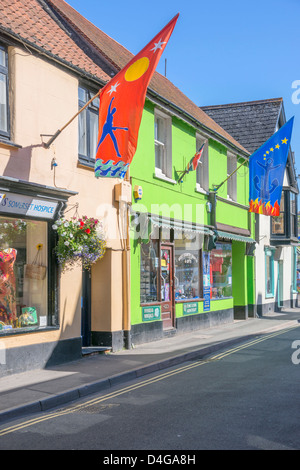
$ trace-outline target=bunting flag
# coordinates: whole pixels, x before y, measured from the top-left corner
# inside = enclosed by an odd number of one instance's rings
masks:
[[[198,165],[204,149],[204,143],[199,150],[190,161],[187,166],[187,170],[186,168],[187,173],[191,171],[197,170],[196,169]]]
[[[136,151],[139,129],[146,96],[147,88],[161,56],[172,33],[179,15],[177,14],[153,39],[150,43],[146,46],[112,79],[106,85],[100,92],[99,127],[95,167],[95,177],[117,177],[123,179]]]
[[[178,179],[178,182],[183,182],[183,177],[188,173],[191,171],[197,170],[196,169],[198,165],[204,149],[204,143],[199,150],[192,158],[189,162],[185,170],[181,174]]]
[[[272,216],[279,216],[283,181],[287,160],[291,137],[294,117],[292,118],[283,126],[255,152],[251,156],[249,162],[249,196],[250,212]]]

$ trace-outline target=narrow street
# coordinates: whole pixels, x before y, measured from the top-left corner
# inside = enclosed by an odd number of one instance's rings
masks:
[[[172,451],[172,455],[193,455],[192,451],[208,449],[215,450],[259,450],[295,450],[299,448],[300,436],[299,421],[299,357],[296,347],[300,339],[300,328],[294,328],[287,331],[278,331],[225,350],[200,361],[191,361],[119,387],[112,388],[109,393],[95,394],[84,400],[65,407],[3,424],[0,429],[0,449],[19,450],[63,450],[101,450],[99,463],[114,463],[103,460],[111,457],[113,450],[117,459],[122,455],[138,456],[136,461],[132,460],[131,467],[146,462],[152,450]]]

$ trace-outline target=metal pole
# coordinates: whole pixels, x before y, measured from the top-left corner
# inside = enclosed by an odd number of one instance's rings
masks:
[[[243,166],[246,161],[246,160],[238,166],[222,183],[218,185],[213,185],[215,186],[214,191],[217,191],[231,176]]]
[[[43,147],[48,149],[53,142],[68,125],[85,109],[93,100],[99,96],[101,90],[99,90],[99,92],[90,99],[74,116],[60,129],[56,131],[54,135],[50,138],[48,142],[44,143],[43,142]]]

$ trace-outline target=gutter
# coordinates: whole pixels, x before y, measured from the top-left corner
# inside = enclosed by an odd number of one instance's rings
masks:
[[[86,78],[94,82],[99,86],[103,86],[108,83],[98,77],[87,72],[75,65],[55,55],[39,46],[35,45],[31,42],[25,39],[18,34],[11,31],[11,30],[7,29],[0,25],[0,33],[6,34],[8,36],[21,43],[25,48],[28,47],[32,49],[38,53],[38,54],[51,59],[55,62],[75,72],[82,77]]]
[[[183,119],[189,123],[192,123],[205,132],[210,136],[211,136],[227,147],[235,152],[240,156],[249,159],[250,154],[233,144],[220,134],[203,124],[190,114],[152,89],[148,87],[147,98],[151,101],[156,104],[164,103],[178,114],[181,119]],[[18,41],[25,47],[27,46],[34,50],[39,54],[43,56],[51,59],[61,65],[62,65],[75,72],[80,76],[95,82],[100,88],[109,83],[89,73],[69,62],[55,55],[39,46],[33,44],[16,33],[0,25],[0,31]]]

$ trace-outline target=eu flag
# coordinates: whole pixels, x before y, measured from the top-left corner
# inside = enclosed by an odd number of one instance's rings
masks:
[[[250,176],[249,187],[250,194],[249,196],[250,212],[273,216],[279,216],[280,212],[280,205],[284,175],[290,143],[294,118],[292,118],[283,126],[257,150],[251,156],[249,162],[249,178]]]

